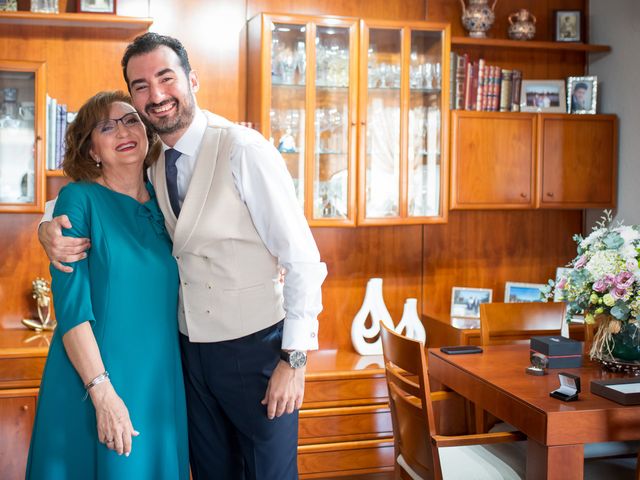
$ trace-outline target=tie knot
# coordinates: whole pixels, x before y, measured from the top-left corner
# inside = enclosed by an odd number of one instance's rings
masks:
[[[177,160],[180,156],[181,154],[182,153],[172,148],[165,150],[165,160],[167,165],[172,167],[175,166]]]

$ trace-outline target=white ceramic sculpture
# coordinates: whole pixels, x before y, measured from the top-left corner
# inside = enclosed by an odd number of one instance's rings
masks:
[[[389,329],[394,329],[394,325],[389,312],[384,302],[382,290],[382,278],[371,278],[367,284],[366,291],[363,303],[353,320],[351,330],[351,337],[354,348],[360,355],[382,355],[382,347],[380,335],[380,322],[384,323]],[[369,315],[371,318],[371,325],[368,329],[365,324]],[[372,342],[367,342],[367,339],[371,340],[375,338],[376,340]]]
[[[426,333],[424,327],[421,322],[417,312],[417,298],[408,298],[405,302],[402,318],[396,327],[395,332],[402,335],[405,329],[405,336],[421,342],[425,345],[426,339]]]

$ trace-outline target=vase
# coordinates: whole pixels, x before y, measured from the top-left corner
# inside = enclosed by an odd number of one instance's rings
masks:
[[[421,322],[417,312],[417,298],[408,298],[405,302],[402,318],[395,329],[396,333],[402,335],[404,330],[404,335],[409,338],[419,341],[425,344],[426,340],[426,333],[424,327]]]
[[[351,330],[351,337],[353,346],[359,355],[382,355],[382,345],[380,335],[380,324],[383,323],[389,328],[393,330],[394,326],[391,316],[384,302],[382,287],[383,282],[382,278],[373,278],[368,281],[362,306],[355,316],[352,323]],[[371,318],[371,327],[366,326],[367,318]]]
[[[493,24],[495,19],[494,10],[497,0],[494,0],[493,4],[490,8],[487,0],[469,0],[469,7],[465,6],[464,0],[460,0],[462,7],[462,15],[461,20],[464,27],[469,33],[469,36],[473,38],[486,38],[486,32],[490,29]]]
[[[612,335],[612,344],[611,355],[616,359],[627,361],[640,361],[640,329],[636,323],[623,323],[619,332],[619,333]]]
[[[536,17],[525,9],[522,9],[517,12],[511,14],[508,18],[510,25],[508,29],[508,37],[514,40],[530,40],[534,38],[536,30],[535,24],[536,22]]]

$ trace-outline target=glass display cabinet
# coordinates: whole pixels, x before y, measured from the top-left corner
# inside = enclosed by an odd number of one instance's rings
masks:
[[[45,64],[40,62],[12,61],[0,60],[0,212],[42,212],[44,208],[44,153],[43,149],[45,104]]]
[[[437,223],[446,221],[447,203],[447,138],[449,86],[448,74],[449,46],[449,27],[444,24],[419,23],[410,25],[386,22],[372,23],[361,21],[361,44],[359,108],[360,128],[358,206],[358,225],[377,224]]]
[[[262,14],[249,21],[248,106],[248,118],[281,153],[292,176],[298,198],[311,226],[344,226],[442,222],[446,219],[447,178],[445,129],[448,119],[448,87],[449,30],[447,24],[381,22],[373,23],[347,18]]]
[[[260,15],[249,22],[249,39],[248,118],[281,153],[292,176],[298,198],[310,225],[355,225],[355,187],[357,80],[357,56],[358,24],[356,19],[345,19],[316,17]]]

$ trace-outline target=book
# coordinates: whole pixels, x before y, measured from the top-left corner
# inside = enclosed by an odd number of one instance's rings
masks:
[[[449,109],[455,109],[456,93],[456,83],[457,61],[457,54],[454,52],[450,52],[450,64],[449,89]]]
[[[467,62],[466,67],[465,82],[464,105],[464,110],[471,110],[471,106],[472,102],[471,98],[472,92],[472,80],[474,65],[472,62]]]
[[[47,118],[47,130],[48,132],[46,153],[47,163],[50,169],[56,169],[56,158],[55,154],[56,150],[57,132],[56,126],[57,124],[57,100],[54,98],[50,98],[50,106]]]
[[[67,123],[67,108],[66,104],[58,104],[57,109],[57,123],[56,127],[57,131],[56,154],[56,159],[55,168],[60,170],[64,156],[65,144],[65,138]]]
[[[512,70],[512,86],[511,107],[511,111],[516,112],[520,111],[521,90],[522,74],[521,70]]]
[[[485,103],[486,87],[486,70],[487,70],[484,59],[478,59],[477,70],[477,83],[476,106],[475,110],[480,111],[484,110]]]
[[[505,112],[510,111],[511,95],[511,70],[503,69],[502,71],[502,75],[500,93],[499,112]]]
[[[491,111],[499,111],[499,104],[500,102],[501,88],[502,70],[499,66],[494,66],[493,83],[493,87],[492,106]]]
[[[468,54],[464,53],[466,54],[461,55],[457,55],[456,64],[456,82],[455,87],[456,91],[455,96],[455,109],[464,109],[465,93],[466,75],[468,59]]]

